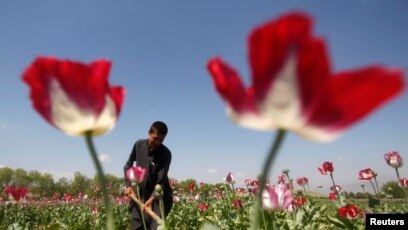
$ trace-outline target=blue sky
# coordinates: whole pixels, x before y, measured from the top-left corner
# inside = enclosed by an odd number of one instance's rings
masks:
[[[215,0],[197,1],[185,0],[163,1],[67,1],[44,0],[40,1],[1,1],[0,6],[0,166],[52,173],[57,178],[63,176],[72,178],[74,172],[78,171],[92,177],[95,170],[83,138],[68,137],[48,124],[32,109],[27,87],[21,82],[21,72],[38,56],[49,56],[86,62],[105,57],[113,62],[110,83],[126,86],[127,94],[121,115],[114,130],[104,136],[94,139],[98,152],[105,157],[103,164],[105,172],[122,177],[122,168],[135,141],[147,137],[147,130],[154,120],[163,120],[169,125],[169,132],[165,142],[174,154],[169,176],[181,180],[193,178],[200,182],[220,183],[230,170],[240,184],[247,178],[254,178],[258,173],[274,136],[275,132],[261,132],[240,127],[232,123],[225,114],[225,106],[215,91],[206,67],[207,61],[218,54],[239,70],[245,81],[249,85],[246,43],[247,36],[254,26],[293,10],[300,10],[310,13],[315,19],[315,33],[326,39],[334,71],[361,67],[366,65],[379,63],[392,67],[407,68],[408,58],[408,2],[404,0],[317,1],[313,0],[293,1],[273,1]],[[307,141],[291,133],[286,137],[271,174],[270,181],[274,183],[283,168],[289,168],[292,179],[303,176],[309,177],[311,189],[315,189],[320,185],[327,187],[330,183],[330,178],[319,174],[317,168],[323,161],[332,161],[335,168],[334,178],[338,184],[350,189],[352,184],[359,185],[358,171],[369,167],[378,172],[380,183],[396,178],[395,171],[384,162],[383,153],[396,149],[408,162],[408,118],[407,95],[405,91],[399,98],[386,105],[352,128],[337,140],[324,144]],[[406,164],[400,169],[401,177],[408,177],[408,168]]]

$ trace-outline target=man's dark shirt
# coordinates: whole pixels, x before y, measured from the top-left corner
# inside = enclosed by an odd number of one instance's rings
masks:
[[[127,170],[133,166],[133,162],[136,161],[136,165],[146,169],[147,170],[145,178],[140,186],[140,195],[143,201],[148,200],[153,193],[155,185],[160,184],[163,189],[163,199],[165,204],[172,201],[172,192],[167,174],[169,170],[170,165],[172,156],[170,150],[163,144],[158,147],[153,151],[149,151],[148,146],[148,139],[143,139],[137,141],[134,145],[128,160],[124,167],[124,172],[125,176],[126,186],[131,186],[131,182],[127,179],[126,174]]]

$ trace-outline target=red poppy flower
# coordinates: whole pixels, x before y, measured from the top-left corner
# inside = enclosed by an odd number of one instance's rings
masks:
[[[239,199],[234,199],[233,201],[233,205],[235,209],[242,209],[243,207],[242,201]]]
[[[303,186],[307,184],[308,182],[308,178],[304,177],[299,177],[301,178],[297,178],[297,184],[301,186]]]
[[[358,217],[360,213],[360,212],[356,206],[352,204],[345,206],[339,208],[338,212],[340,216],[341,216],[348,219],[354,219]]]
[[[362,170],[359,171],[359,179],[362,180],[371,180],[374,176],[374,171],[373,171],[369,168]]]
[[[192,183],[190,184],[189,185],[189,189],[191,192],[195,190],[195,185],[196,184]]]
[[[334,200],[336,200],[337,196],[335,192],[330,192],[329,195],[329,199],[333,201]]]
[[[216,89],[227,105],[227,113],[234,122],[246,127],[267,130],[279,128],[292,131],[308,139],[320,141],[332,140],[348,128],[402,91],[403,87],[403,74],[401,70],[389,69],[378,65],[333,73],[330,67],[330,61],[326,50],[325,41],[312,35],[312,18],[302,13],[295,12],[285,15],[274,21],[270,21],[255,28],[251,33],[248,40],[250,69],[252,77],[252,85],[248,87],[244,86],[236,70],[219,57],[211,59],[208,63],[207,68],[211,75]]]
[[[26,187],[24,187],[18,188],[10,185],[5,187],[4,192],[5,192],[7,196],[12,196],[12,197],[15,201],[19,201],[19,200],[27,198],[27,193],[28,195],[29,189]]]
[[[319,172],[324,175],[330,174],[333,173],[334,169],[332,162],[324,162],[322,166],[322,168],[318,167]]]
[[[297,196],[293,202],[297,207],[298,207],[302,206],[306,204],[306,197],[302,196],[298,196],[298,198]]]
[[[200,211],[204,212],[208,210],[209,206],[205,204],[198,204],[197,206]]]
[[[84,135],[88,131],[92,131],[92,135],[101,135],[107,132],[113,128],[120,113],[124,98],[125,89],[121,87],[109,85],[108,80],[111,63],[105,60],[94,61],[90,65],[68,60],[59,60],[55,58],[43,57],[39,57],[27,68],[23,74],[23,80],[30,88],[30,95],[33,106],[38,113],[52,125],[69,135],[80,136]]]

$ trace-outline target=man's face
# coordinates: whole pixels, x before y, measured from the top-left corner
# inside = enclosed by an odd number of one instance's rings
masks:
[[[148,145],[150,150],[153,150],[160,146],[163,143],[165,136],[158,133],[157,132],[157,131],[153,129],[152,132],[149,132],[148,139]]]

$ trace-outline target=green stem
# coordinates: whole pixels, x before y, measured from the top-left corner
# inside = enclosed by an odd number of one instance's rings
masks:
[[[108,230],[113,230],[114,228],[113,216],[110,201],[108,192],[105,186],[107,181],[103,171],[103,169],[97,155],[96,150],[93,143],[92,136],[92,132],[88,130],[85,134],[86,143],[97,172],[97,176],[99,185],[100,185],[103,196],[104,204],[106,209],[107,217],[107,221],[106,226]]]
[[[334,189],[336,194],[339,198],[340,199],[338,191],[333,177],[332,173],[330,173],[331,181],[332,179],[333,187]]]
[[[159,199],[159,204],[161,216],[163,223],[162,223],[165,228],[166,228],[165,225],[166,227],[165,221],[166,217],[164,213],[164,207],[163,198],[161,195]]]
[[[304,196],[308,195],[307,194],[305,186],[303,185],[304,192]]]
[[[378,194],[381,195],[380,192],[380,191],[376,177],[375,175],[374,178],[374,179],[377,190]]]
[[[145,230],[147,230],[147,229],[144,216],[143,210],[142,206],[139,206],[142,219],[143,225]],[[138,183],[137,185],[136,183],[136,188],[138,199],[141,200],[140,192],[139,187]]]
[[[255,213],[254,218],[251,224],[251,229],[255,230],[259,229],[259,222],[261,213],[262,195],[263,191],[265,187],[266,178],[269,174],[271,166],[273,163],[277,155],[277,153],[282,142],[283,142],[283,138],[285,137],[286,131],[283,129],[278,129],[276,134],[275,139],[270,149],[265,162],[264,163],[261,174],[259,180],[259,188],[255,205]]]
[[[397,176],[398,181],[398,185],[400,182],[400,177],[399,173],[398,168],[395,168]]]
[[[377,197],[378,199],[379,197],[379,196],[372,181],[371,179],[370,182]]]
[[[265,216],[264,212],[262,210],[261,214],[262,212],[262,217],[265,229],[268,229],[268,227]]]

